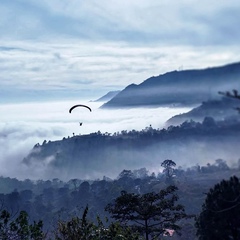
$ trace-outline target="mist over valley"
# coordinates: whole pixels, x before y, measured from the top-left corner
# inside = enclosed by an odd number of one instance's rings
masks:
[[[95,132],[108,133],[120,132],[124,130],[130,131],[134,129],[139,131],[151,125],[155,128],[160,128],[164,127],[165,121],[176,114],[187,112],[191,108],[181,108],[177,109],[171,108],[146,108],[106,110],[99,108],[104,102],[91,102],[83,100],[68,101],[56,102],[12,104],[0,105],[1,112],[5,113],[0,116],[1,120],[0,127],[0,133],[1,167],[0,174],[7,177],[16,177],[22,179],[28,178],[32,179],[47,178],[52,177],[55,170],[46,164],[42,164],[41,160],[38,165],[29,166],[21,163],[23,159],[27,156],[33,147],[37,143],[41,144],[45,141],[60,141],[64,138],[70,138],[90,134]],[[80,102],[87,105],[92,108],[92,113],[85,109],[78,109],[70,114],[69,111],[70,107]],[[66,169],[66,178],[71,178],[71,164]],[[63,173],[56,173],[56,176],[61,177]],[[79,122],[82,122],[82,126],[80,126]]]
[[[73,178],[88,179],[98,179],[106,176],[115,179],[119,173],[119,169],[127,169],[131,170],[143,168],[147,168],[151,172],[158,174],[161,170],[160,163],[165,159],[174,159],[179,165],[186,169],[193,166],[211,164],[217,159],[224,159],[230,167],[236,165],[239,158],[240,151],[237,146],[239,141],[240,125],[240,121],[229,121],[215,122],[213,118],[208,117],[201,123],[191,121],[187,121],[179,126],[171,126],[166,129],[155,129],[150,126],[140,131],[133,130],[129,131],[122,131],[114,134],[97,132],[81,136],[76,136],[69,138],[65,138],[61,141],[45,142],[41,145],[35,145],[31,152],[22,162],[31,168],[40,168],[45,166],[44,177],[46,179],[50,176],[66,180]]]
[[[164,94],[161,98],[151,95],[155,102],[149,102],[144,93],[149,93],[149,80],[144,81],[141,87],[141,96],[134,96],[139,101],[137,105],[118,108],[122,104],[109,108],[104,107],[124,93],[128,87],[121,91],[110,92],[103,96],[90,101],[82,100],[54,102],[9,104],[0,106],[2,112],[8,115],[1,115],[1,130],[0,135],[2,155],[2,175],[7,176],[16,176],[20,178],[41,178],[45,179],[52,178],[58,178],[64,180],[68,180],[72,178],[89,179],[100,178],[104,176],[115,178],[121,169],[136,169],[144,167],[155,173],[161,171],[159,163],[165,159],[173,159],[181,166],[185,168],[199,164],[205,164],[213,162],[217,159],[224,159],[231,165],[239,159],[239,152],[237,146],[239,139],[239,115],[236,109],[239,105],[238,100],[222,96],[218,92],[209,94],[209,84],[200,84],[200,82],[211,82],[211,86],[215,86],[214,91],[221,90],[221,86],[226,86],[232,90],[239,84],[240,74],[240,64],[236,63],[225,66],[203,70],[194,70],[193,75],[196,79],[194,83],[190,76],[191,71],[187,71],[172,73],[168,73],[174,77],[168,81],[159,79],[159,83],[154,80],[151,85],[158,92],[156,84],[163,88]],[[69,113],[69,108],[73,105],[81,103],[93,108],[91,112],[85,108],[79,108]],[[174,88],[178,88],[183,94],[178,103]],[[182,104],[188,102],[190,94],[196,95],[195,101],[190,100],[189,104]],[[182,77],[175,79],[176,74],[184,75],[185,73],[189,76],[185,79]],[[189,88],[180,88],[179,84],[189,84]],[[173,100],[165,104],[163,96]],[[195,94],[195,89],[205,92],[202,96],[200,92]],[[124,106],[126,100],[124,97],[121,102]],[[146,99],[146,105],[141,103]],[[202,88],[197,88],[199,83]]]

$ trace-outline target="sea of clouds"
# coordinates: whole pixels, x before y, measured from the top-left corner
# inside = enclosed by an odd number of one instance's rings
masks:
[[[83,101],[60,101],[56,102],[7,104],[0,105],[0,153],[1,151],[0,162],[1,166],[0,175],[7,177],[15,177],[21,179],[40,179],[44,174],[44,165],[40,168],[29,168],[21,162],[28,154],[36,143],[42,144],[44,140],[49,141],[61,140],[65,137],[76,135],[80,135],[92,133],[98,131],[112,133],[124,130],[141,130],[151,125],[154,128],[163,128],[166,121],[171,117],[177,114],[186,112],[190,110],[189,108],[164,108],[160,107],[154,108],[113,109],[101,109],[102,102],[89,102],[85,100]],[[76,104],[86,104],[92,109],[92,113],[86,108],[80,107],[73,110],[71,114],[69,112],[70,107]]]

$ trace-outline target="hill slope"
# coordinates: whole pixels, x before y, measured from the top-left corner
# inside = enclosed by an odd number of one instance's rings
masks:
[[[120,91],[121,90],[117,91],[111,91],[106,94],[98,99],[96,100],[93,101],[95,102],[104,102],[108,101],[117,95]]]
[[[217,100],[211,100],[204,102],[199,106],[186,113],[180,114],[173,117],[169,119],[166,123],[168,125],[174,125],[183,123],[183,122],[188,120],[201,121],[206,117],[212,117],[217,120],[221,120],[230,119],[232,120],[240,118],[239,114],[236,108],[240,106],[240,101],[237,99],[230,98],[226,97],[221,98],[223,99]]]
[[[98,133],[94,133],[86,135],[76,136],[59,141],[44,143],[41,145],[37,144],[29,154],[23,161],[26,166],[33,167],[43,167],[44,178],[55,177],[62,179],[71,178],[90,178],[92,179],[104,176],[115,177],[119,173],[120,169],[138,169],[144,167],[152,170],[159,169],[160,163],[165,159],[170,159],[177,160],[180,166],[206,163],[218,158],[227,159],[239,159],[240,149],[238,146],[240,133],[240,122],[216,122],[211,118],[206,118],[202,123],[190,122],[186,122],[180,126],[171,126],[167,129],[154,129],[149,127],[140,131],[133,130],[129,132],[125,131],[111,135]]]
[[[225,66],[196,70],[172,71],[159,76],[150,78],[138,85],[134,84],[129,85],[116,96],[102,106],[102,108],[123,107],[154,106],[155,105],[188,105],[199,104],[202,102],[214,97],[218,97],[218,91],[222,91],[236,89],[240,89],[240,63],[234,63]]]

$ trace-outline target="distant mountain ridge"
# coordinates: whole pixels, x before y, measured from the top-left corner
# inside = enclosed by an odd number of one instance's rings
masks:
[[[108,101],[117,95],[120,91],[121,90],[117,91],[111,91],[106,94],[105,95],[101,97],[96,100],[93,101],[95,102],[103,102]]]
[[[180,105],[184,106],[189,105],[198,104],[211,98],[219,98],[218,91],[222,91],[236,89],[240,89],[240,62],[222,66],[196,70],[173,71],[154,77],[150,78],[138,85],[132,84],[128,86],[109,101],[102,105],[102,108],[112,108],[133,107],[161,105]]]

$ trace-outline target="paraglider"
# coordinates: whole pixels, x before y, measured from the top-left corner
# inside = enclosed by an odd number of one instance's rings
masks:
[[[73,106],[69,109],[69,113],[71,113],[73,109],[75,109],[77,107],[84,107],[90,110],[90,113],[92,111],[91,108],[86,105],[78,104]]]
[[[86,108],[91,112],[92,111],[90,107],[86,105],[80,104],[78,104],[73,106],[69,109],[69,113],[71,113],[73,109],[77,108],[78,107],[82,107]],[[79,122],[79,126],[81,127],[83,123],[81,122]]]

